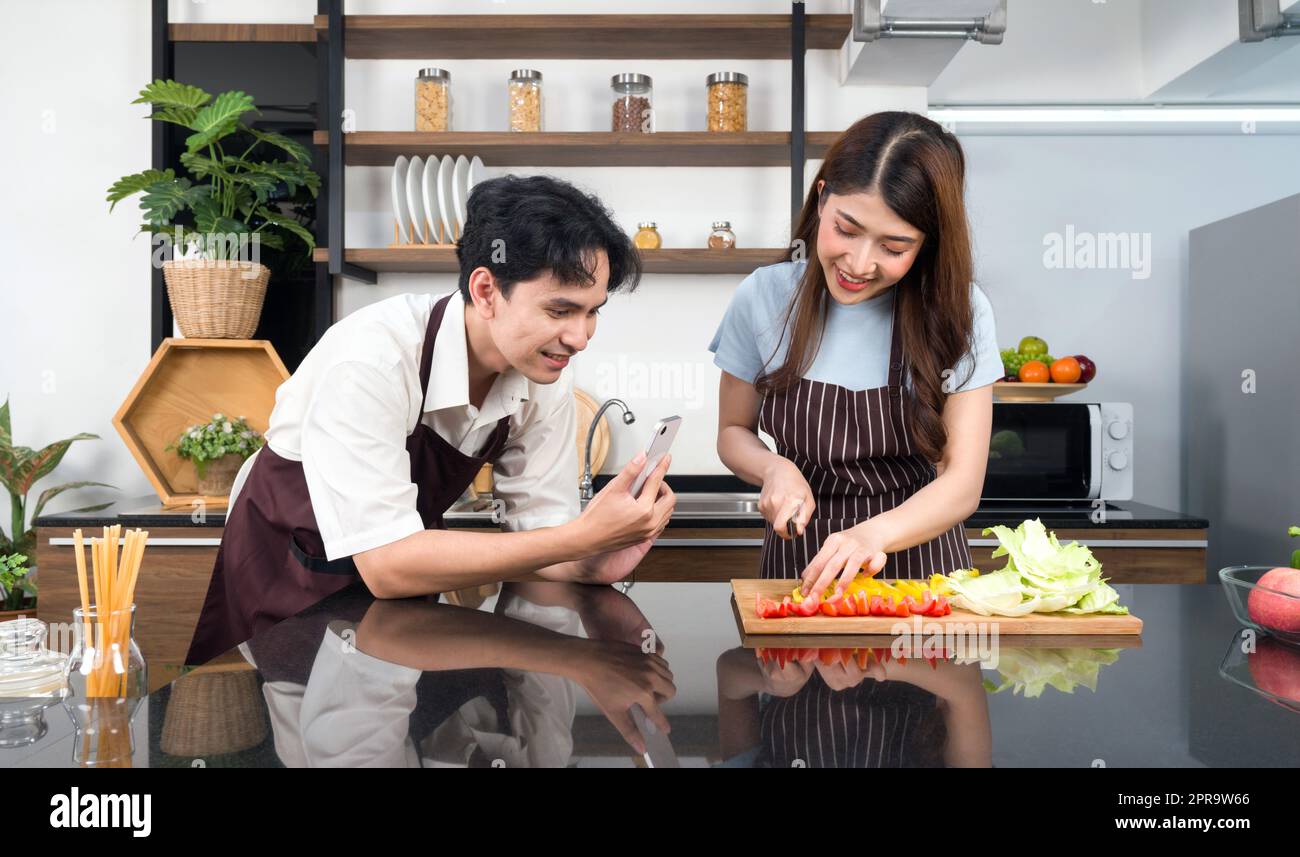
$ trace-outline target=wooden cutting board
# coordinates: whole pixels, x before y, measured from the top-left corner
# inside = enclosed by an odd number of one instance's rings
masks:
[[[830,617],[822,615],[776,619],[761,619],[754,613],[757,595],[779,601],[791,592],[796,583],[795,579],[732,579],[732,585],[736,611],[745,635],[891,635],[896,624],[901,622],[911,629],[914,620],[883,616]],[[923,624],[997,624],[998,636],[1031,635],[1051,635],[1065,637],[1088,635],[1139,635],[1143,621],[1132,615],[1031,614],[1021,617],[982,616],[975,613],[955,609],[951,614],[941,617],[921,617]]]

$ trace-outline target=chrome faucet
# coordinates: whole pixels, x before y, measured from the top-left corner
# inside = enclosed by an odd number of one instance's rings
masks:
[[[635,422],[635,416],[622,400],[615,398],[611,398],[603,403],[594,416],[587,432],[586,445],[584,449],[584,467],[580,485],[580,499],[585,502],[593,497],[593,477],[591,465],[591,449],[595,431],[605,410],[616,404],[623,410],[622,419],[624,424],[631,424]]]

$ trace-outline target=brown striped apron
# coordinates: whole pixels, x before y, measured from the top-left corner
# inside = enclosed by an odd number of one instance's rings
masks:
[[[775,439],[777,453],[796,464],[809,485],[817,505],[803,535],[790,540],[779,537],[770,523],[766,524],[760,563],[761,578],[798,578],[830,534],[845,530],[899,505],[936,477],[934,465],[914,451],[910,426],[905,417],[902,382],[904,365],[899,327],[899,301],[894,293],[888,385],[859,391],[804,378],[783,391],[767,394],[760,405],[759,427]],[[935,573],[945,574],[973,564],[961,521],[935,539],[888,555],[881,577],[893,579],[924,579]]]
[[[791,697],[772,697],[763,705],[760,717],[762,760],[771,767],[848,768],[900,768],[941,766],[946,735],[935,695],[907,682],[866,680],[854,687],[836,691],[827,686],[819,673],[814,671],[805,685]]]
[[[302,463],[279,456],[267,444],[258,453],[244,485],[229,512],[210,583],[185,664],[198,666],[360,579],[351,556],[328,561],[313,510]],[[406,440],[411,482],[417,486],[417,510],[426,529],[445,529],[442,514],[456,502],[486,462],[493,461],[507,445],[510,416],[501,417],[478,456],[466,455],[418,418]],[[426,401],[437,332],[452,294],[435,303],[425,333],[420,366],[421,402]]]

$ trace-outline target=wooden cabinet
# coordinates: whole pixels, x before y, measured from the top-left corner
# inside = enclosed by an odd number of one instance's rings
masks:
[[[136,588],[136,641],[147,661],[156,664],[182,664],[193,634],[211,575],[223,529],[216,527],[169,527],[151,529]],[[71,527],[38,527],[37,535],[38,618],[49,623],[71,622],[73,609],[81,605]]]
[[[187,651],[206,592],[223,530],[218,527],[154,527],[137,584],[137,641],[147,659],[156,663],[181,664]],[[1056,529],[1059,541],[1077,540],[1089,546],[1104,568],[1104,575],[1113,583],[1204,583],[1207,531],[1199,529]],[[634,571],[634,581],[717,582],[758,575],[762,528],[670,528]],[[39,586],[38,617],[48,622],[70,622],[73,608],[79,605],[79,592],[70,527],[39,527],[37,557]],[[1005,558],[990,559],[995,540],[985,538],[977,528],[966,530],[975,566],[986,572],[1005,566]],[[495,532],[488,527],[469,531]]]

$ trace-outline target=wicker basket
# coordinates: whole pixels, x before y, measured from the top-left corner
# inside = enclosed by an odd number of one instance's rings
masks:
[[[271,270],[258,263],[243,261],[173,260],[163,263],[164,276],[173,313],[183,335],[188,338],[247,339],[252,337],[257,327]]]
[[[260,744],[267,736],[268,723],[256,672],[249,669],[214,672],[197,672],[182,677],[172,684],[161,731],[160,750],[168,755],[190,757],[235,753]]]
[[[198,479],[198,493],[206,497],[229,496],[238,472],[242,465],[244,460],[240,455],[231,453],[215,460],[207,462],[204,471],[204,476]]]

